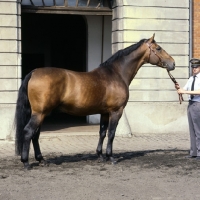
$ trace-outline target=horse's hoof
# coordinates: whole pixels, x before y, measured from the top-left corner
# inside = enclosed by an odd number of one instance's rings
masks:
[[[31,170],[32,168],[32,166],[28,164],[24,164],[24,170]]]
[[[115,165],[117,164],[117,161],[111,161],[112,164]]]
[[[113,165],[117,164],[117,160],[116,160],[112,157],[110,157],[110,160]]]
[[[45,167],[43,166],[48,166],[48,162],[47,161],[43,159],[44,160],[39,161],[39,166]]]
[[[105,162],[104,158],[102,156],[98,158],[98,163]]]

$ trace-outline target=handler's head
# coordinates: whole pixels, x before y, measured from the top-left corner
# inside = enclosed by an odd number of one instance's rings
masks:
[[[200,59],[194,58],[193,57],[190,61],[193,73],[193,75],[195,75],[199,73],[200,71]]]
[[[200,66],[200,59],[194,58],[193,57],[190,61],[192,69],[193,68],[195,68]]]

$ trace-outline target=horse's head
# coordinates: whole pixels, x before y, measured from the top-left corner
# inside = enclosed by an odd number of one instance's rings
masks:
[[[147,62],[153,65],[156,65],[160,67],[165,68],[169,71],[174,70],[175,68],[175,62],[173,58],[160,46],[155,42],[154,38],[155,34],[152,37],[145,42],[147,45],[147,52],[149,52],[148,54],[148,58]]]

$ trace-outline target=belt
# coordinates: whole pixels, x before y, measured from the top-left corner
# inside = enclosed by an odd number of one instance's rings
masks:
[[[196,101],[189,100],[189,105],[193,104],[194,103],[200,103],[200,102]]]

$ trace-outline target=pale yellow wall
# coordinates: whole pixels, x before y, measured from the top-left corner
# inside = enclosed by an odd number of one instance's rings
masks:
[[[174,57],[176,64],[176,70],[171,73],[179,79],[180,85],[184,84],[189,75],[188,65],[189,55],[189,1],[185,0],[169,1],[159,0],[153,0],[149,1],[139,0],[130,1],[126,0],[117,0],[115,6],[113,13],[113,23],[112,32],[113,52],[131,45],[131,44],[135,43],[144,38],[149,39],[155,32],[155,39],[168,53]],[[177,101],[177,95],[174,91],[174,86],[168,76],[166,70],[147,64],[141,68],[130,86],[130,97],[129,101]],[[145,90],[145,94],[141,91],[136,91],[139,89]]]
[[[21,11],[20,10],[21,6],[18,0],[10,0],[4,1],[0,0],[0,119],[1,123],[0,130],[0,139],[5,139],[13,136],[13,124],[15,108],[15,105],[17,97],[17,93],[19,86],[21,83],[21,19],[20,15]]]
[[[116,0],[113,11],[112,32],[112,51],[113,53],[132,44],[137,42],[141,39],[151,37],[155,32],[156,36],[155,39],[161,46],[173,56],[176,62],[176,70],[172,73],[181,85],[185,83],[189,75],[188,71],[189,49],[189,0],[153,0],[149,1],[145,0]],[[147,132],[158,132],[165,133],[173,131],[187,131],[186,106],[186,102],[180,106],[178,102],[178,97],[174,89],[174,85],[168,77],[166,71],[155,66],[145,65],[140,70],[130,86],[130,97],[129,102],[125,110],[127,117],[122,120],[124,125],[127,119],[132,132],[136,132],[140,133]],[[12,129],[16,98],[17,98],[17,91],[21,82],[21,27],[20,4],[15,0],[10,0],[4,1],[0,0],[0,93],[0,121],[3,122],[0,128],[0,139],[5,139],[13,135]],[[103,60],[107,58],[107,49],[104,50]],[[105,26],[107,31],[109,27]],[[181,130],[177,128],[181,126]]]
[[[155,41],[159,44],[175,59],[176,65],[176,69],[171,72],[180,84],[180,85],[184,85],[189,76],[189,71],[188,67],[189,61],[189,0],[153,0],[149,1],[143,0],[116,0],[113,11],[112,42],[112,49],[113,53],[119,50],[138,42],[142,39],[149,39],[155,32]],[[178,96],[174,88],[174,84],[169,78],[167,71],[159,67],[146,64],[141,68],[129,87],[130,93],[129,101],[125,109],[125,119],[127,119],[132,133],[163,133],[188,131],[186,112],[187,100],[182,105],[179,105]],[[120,123],[119,129],[122,130],[121,126],[124,126]],[[185,101],[188,98],[185,95]]]
[[[88,32],[87,39],[88,44],[87,45],[87,55],[88,53],[87,60],[87,70],[90,71],[98,67],[101,63],[102,62],[106,61],[111,55],[111,33],[112,21],[111,16],[85,16],[87,23]],[[95,114],[97,115],[93,115],[87,116],[87,122],[91,124],[96,124],[100,122],[100,114]]]

